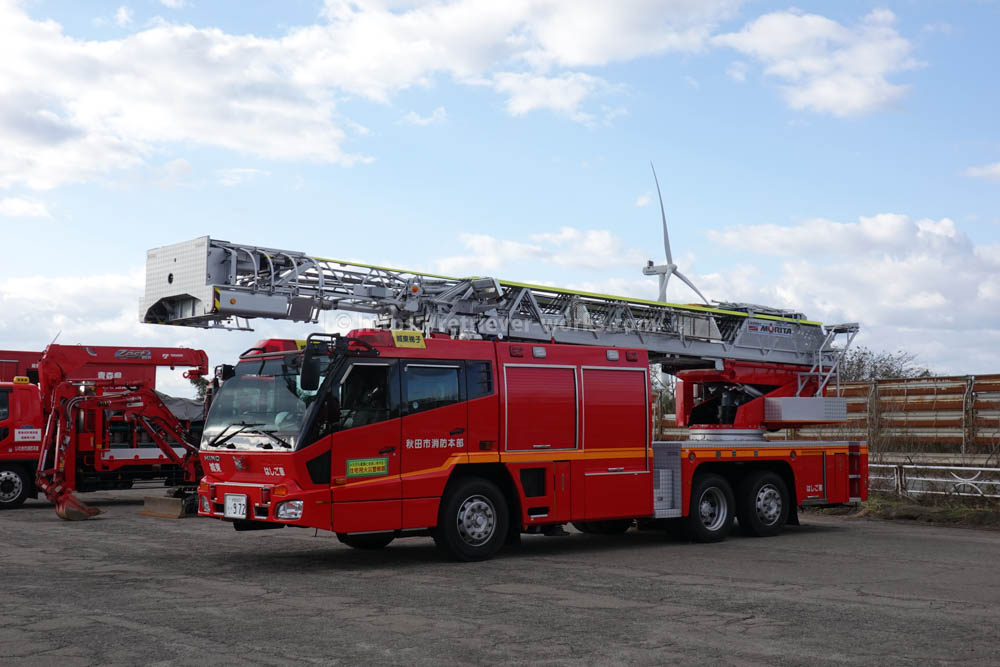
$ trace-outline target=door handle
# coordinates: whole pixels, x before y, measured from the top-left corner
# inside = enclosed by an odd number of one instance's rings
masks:
[[[391,453],[395,451],[396,447],[394,446],[390,446],[379,450],[378,453],[379,455],[383,455]]]
[[[457,435],[465,432],[465,428],[461,427],[460,427],[450,431],[450,435]]]

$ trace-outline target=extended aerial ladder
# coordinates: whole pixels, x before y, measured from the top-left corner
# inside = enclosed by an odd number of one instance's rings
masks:
[[[375,315],[378,326],[447,333],[460,338],[484,338],[641,348],[648,350],[651,359],[670,369],[722,367],[724,361],[796,365],[803,368],[796,396],[821,396],[830,381],[836,381],[838,365],[858,329],[858,324],[825,326],[797,312],[744,303],[719,303],[715,306],[673,304],[480,277],[460,278],[318,257],[301,252],[239,244],[205,237],[148,251],[145,295],[141,304],[140,320],[149,323],[248,330],[251,317],[316,323],[322,310],[342,310]]]
[[[525,487],[528,471],[542,481],[529,493],[516,490],[521,529],[569,518],[602,520],[635,517],[685,520],[707,540],[721,539],[732,526],[731,507],[741,508],[740,526],[767,522],[756,535],[773,534],[787,521],[795,523],[795,507],[864,499],[867,453],[863,443],[790,440],[769,444],[765,431],[846,421],[846,399],[831,395],[840,362],[859,328],[856,324],[824,326],[798,312],[748,304],[682,305],[480,277],[460,278],[311,256],[306,253],[237,244],[205,237],[148,251],[146,289],[139,318],[148,323],[248,330],[253,317],[317,323],[323,310],[369,313],[382,331],[361,328],[329,345],[312,335],[303,349],[282,355],[281,373],[298,373],[301,390],[327,392],[310,415],[320,427],[300,426],[301,442],[324,445],[275,451],[271,439],[257,450],[251,438],[239,445],[255,455],[253,466],[234,443],[212,448],[206,480],[199,489],[200,514],[234,520],[237,528],[279,527],[294,520],[346,534],[384,531],[379,540],[408,528],[425,529],[443,540],[460,521],[445,516],[466,506],[452,480],[490,476]],[[362,428],[381,428],[385,421],[341,428],[342,409],[333,381],[318,385],[318,359],[350,354],[353,346],[400,361],[403,370],[420,367],[409,359],[466,358],[475,347],[495,355],[486,365],[491,388],[481,406],[491,416],[475,420],[463,410],[460,418],[483,433],[475,461],[442,463],[433,452],[445,439],[408,439],[428,428],[458,434],[422,417],[418,402],[404,402],[393,443]],[[692,427],[687,440],[661,441],[652,436],[647,360],[677,377],[677,423]],[[642,372],[641,391],[624,400],[618,363],[642,363]],[[403,483],[378,495],[365,485],[363,497],[345,494],[354,477],[367,477],[369,463],[380,484]],[[288,477],[303,496],[279,501],[272,514],[271,486]],[[562,408],[560,426],[528,438],[517,429],[544,423]],[[600,458],[623,452],[629,427],[640,446],[629,458]],[[420,479],[434,473],[433,485],[407,492],[407,470]],[[667,265],[646,267],[661,278],[661,293],[675,267],[668,253]],[[411,500],[432,499],[425,515],[410,519]],[[567,477],[579,480],[568,500],[555,499],[555,487],[567,494]],[[398,390],[406,397],[412,381],[400,370]],[[239,396],[242,384],[225,385],[218,396]],[[615,384],[603,386],[593,370],[607,369]],[[577,487],[590,494],[580,507],[572,504]],[[382,518],[372,511],[375,499],[388,502]],[[636,493],[634,508],[613,504]],[[247,354],[240,361],[246,373],[255,367]],[[515,379],[521,368],[532,369],[528,380]],[[303,476],[306,457],[318,472]],[[261,424],[269,422],[272,410],[263,406]],[[460,437],[453,446],[472,452]],[[308,506],[316,518],[304,518]]]

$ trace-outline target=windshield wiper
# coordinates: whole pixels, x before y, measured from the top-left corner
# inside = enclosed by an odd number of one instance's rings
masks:
[[[290,449],[292,448],[291,444],[285,441],[274,434],[274,432],[262,429],[255,429],[248,429],[253,433],[262,434],[272,439],[282,446],[286,448]]]
[[[209,447],[215,447],[220,445],[247,429],[251,427],[261,426],[264,423],[253,423],[242,421],[238,422],[233,422],[229,424],[214,438],[208,444]],[[227,436],[227,433],[232,426],[237,426],[241,427],[230,433]]]

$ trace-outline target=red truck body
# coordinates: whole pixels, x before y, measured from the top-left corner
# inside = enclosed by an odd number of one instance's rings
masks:
[[[180,348],[141,348],[51,345],[42,353],[0,351],[0,358],[10,360],[8,370],[17,362],[16,372],[30,374],[12,376],[10,382],[0,382],[0,508],[19,505],[27,497],[38,496],[34,481],[47,421],[57,395],[70,384],[74,392],[86,391],[94,394],[117,393],[138,387],[154,390],[157,366],[196,366],[202,374],[207,372],[207,358],[203,351]],[[153,443],[146,432],[120,411],[94,409],[79,413],[72,444],[77,464],[73,471],[74,490],[84,491],[111,488],[128,488],[134,480],[168,478],[178,472],[169,457]]]
[[[312,402],[301,405],[270,392],[283,383],[299,395],[296,365],[304,362],[301,350],[245,355],[218,394],[208,418],[200,455],[205,476],[199,488],[201,515],[228,520],[241,530],[298,526],[335,531],[349,545],[372,548],[405,534],[430,534],[452,555],[468,560],[486,557],[522,532],[550,532],[569,521],[586,532],[614,532],[636,521],[685,522],[705,528],[695,538],[711,541],[725,537],[737,512],[748,530],[756,524],[749,505],[778,500],[775,518],[758,533],[771,534],[794,517],[795,506],[837,504],[865,498],[867,449],[860,442],[771,442],[753,437],[654,443],[649,359],[646,351],[603,347],[462,340],[436,335],[426,339],[416,332],[354,331],[343,355],[331,360],[327,379]],[[299,431],[280,429],[279,421],[296,409],[303,414]],[[713,502],[724,504],[728,514],[714,527]],[[251,405],[239,406],[240,395],[249,396]]]

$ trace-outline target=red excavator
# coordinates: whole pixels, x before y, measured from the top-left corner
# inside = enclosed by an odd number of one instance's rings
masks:
[[[207,356],[203,351],[184,348],[151,348],[50,345],[37,363],[38,385],[31,384],[27,377],[14,378],[14,382],[0,385],[0,502],[0,506],[15,506],[39,490],[55,503],[59,517],[70,520],[87,518],[100,512],[76,499],[74,492],[129,488],[138,480],[162,480],[167,484],[195,485],[200,477],[197,458],[197,434],[191,431],[203,418],[202,406],[155,392],[155,367],[189,367],[185,378],[197,378],[208,374]]]

